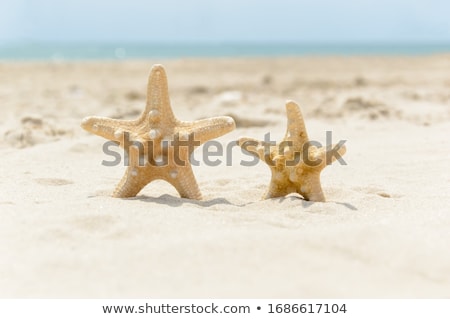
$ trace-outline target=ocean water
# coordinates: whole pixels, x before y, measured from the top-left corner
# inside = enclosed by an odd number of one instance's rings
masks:
[[[322,55],[420,55],[444,53],[450,53],[450,43],[446,44],[291,44],[287,43],[269,44],[161,44],[118,43],[112,44],[73,43],[69,44],[45,43],[35,44],[0,45],[0,60],[49,60],[53,61],[68,60],[111,60],[157,58],[214,57],[264,57],[287,56]]]

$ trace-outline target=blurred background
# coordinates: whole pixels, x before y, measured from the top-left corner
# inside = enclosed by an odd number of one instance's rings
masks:
[[[357,0],[342,1],[320,0],[231,0],[225,1],[191,0],[181,1],[177,0],[155,1],[151,0],[105,1],[80,0],[76,1],[38,0],[0,0],[0,59],[117,59],[159,57],[215,56],[274,56],[316,54],[416,54],[446,52],[450,51],[450,1],[446,0]]]

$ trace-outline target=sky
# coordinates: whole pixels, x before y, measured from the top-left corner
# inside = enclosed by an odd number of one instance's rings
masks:
[[[230,0],[224,1],[202,0],[80,0],[72,1],[50,0],[0,0],[0,43],[33,42],[102,42],[106,43],[123,42],[169,43],[178,42],[199,42],[212,43],[245,42],[345,43],[419,43],[423,42],[450,43],[450,0],[251,0]]]

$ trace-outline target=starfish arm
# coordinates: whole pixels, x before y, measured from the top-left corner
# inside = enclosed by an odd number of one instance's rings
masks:
[[[137,122],[134,120],[120,120],[103,117],[92,116],[84,118],[80,126],[87,131],[107,139],[113,141],[120,143],[123,141],[123,136],[124,132],[128,132],[132,131],[135,126]]]
[[[285,135],[284,140],[288,140],[293,142],[294,148],[297,150],[301,150],[303,144],[308,142],[308,137],[304,121],[304,119],[299,106],[293,101],[287,101],[286,104],[287,117],[288,121],[287,126],[287,130]]]
[[[147,101],[145,109],[141,116],[140,120],[142,121],[149,117],[150,121],[153,118],[161,118],[161,122],[164,124],[169,123],[175,123],[176,119],[173,113],[170,102],[167,77],[166,73],[162,65],[157,64],[152,67],[149,76],[147,90]]]
[[[187,166],[181,166],[177,167],[177,170],[172,172],[176,178],[172,178],[171,180],[166,180],[175,187],[179,194],[181,198],[185,198],[197,200],[201,200],[202,196],[190,164],[185,165]]]
[[[180,122],[180,134],[186,134],[190,135],[193,134],[193,140],[196,142],[200,142],[199,146],[200,145],[208,141],[219,137],[225,134],[230,132],[235,129],[235,123],[232,117],[227,116],[223,116],[219,117],[216,117],[198,120],[193,122]]]
[[[152,181],[152,175],[148,174],[145,166],[139,166],[139,150],[135,148],[130,148],[129,153],[129,161],[127,169],[124,175],[119,183],[116,187],[113,193],[112,197],[123,198],[134,197],[149,183]]]
[[[115,189],[112,196],[118,198],[124,198],[135,197],[146,185],[152,181],[146,174],[142,174],[142,171],[138,168],[133,167],[129,166],[121,180]]]
[[[278,183],[274,182],[273,177],[268,188],[268,189],[265,194],[264,194],[262,199],[267,199],[287,196],[288,194],[286,187],[281,187]]]
[[[314,172],[307,176],[303,179],[300,186],[298,187],[297,192],[303,196],[305,200],[309,201],[320,202],[325,202],[325,197],[322,190],[320,180],[320,172]]]
[[[312,166],[317,168],[317,170],[320,171],[333,162],[337,159],[336,156],[341,157],[345,154],[346,150],[345,145],[334,144],[326,147],[319,147],[316,151],[312,153],[311,160],[312,163],[318,163]]]
[[[262,142],[255,139],[246,137],[241,137],[243,138],[239,138],[237,142],[240,147],[244,150],[263,161],[265,161],[265,150],[263,145]]]
[[[332,147],[327,148],[326,153],[327,154],[326,158],[326,160],[327,158],[329,163],[326,164],[330,164],[336,160],[342,157],[346,152],[346,146],[342,144],[334,144],[330,146]],[[337,154],[334,153],[338,152],[337,153]]]

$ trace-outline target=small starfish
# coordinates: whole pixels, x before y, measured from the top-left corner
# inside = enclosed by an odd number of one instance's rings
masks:
[[[272,173],[271,181],[268,190],[262,199],[278,197],[282,197],[294,192],[302,195],[305,200],[314,201],[325,201],[325,197],[322,190],[320,182],[320,173],[326,165],[341,157],[346,151],[345,145],[340,143],[329,147],[321,147],[317,148],[308,138],[302,114],[298,105],[292,101],[288,101],[286,104],[287,115],[288,121],[286,134],[281,143],[273,145],[250,138],[240,138],[237,143],[245,150],[268,164]]]
[[[180,121],[173,115],[169,97],[167,78],[164,68],[160,65],[154,65],[151,70],[148,83],[146,108],[137,120],[120,120],[101,117],[88,117],[83,120],[81,125],[85,130],[113,141],[125,149],[128,155],[128,166],[125,174],[113,193],[113,197],[123,198],[136,196],[141,189],[154,180],[161,179],[167,181],[175,187],[181,197],[186,198],[200,200],[202,197],[193,173],[189,158],[195,146],[199,146],[205,142],[223,135],[235,129],[235,123],[233,119],[227,116],[204,119],[191,122]]]

